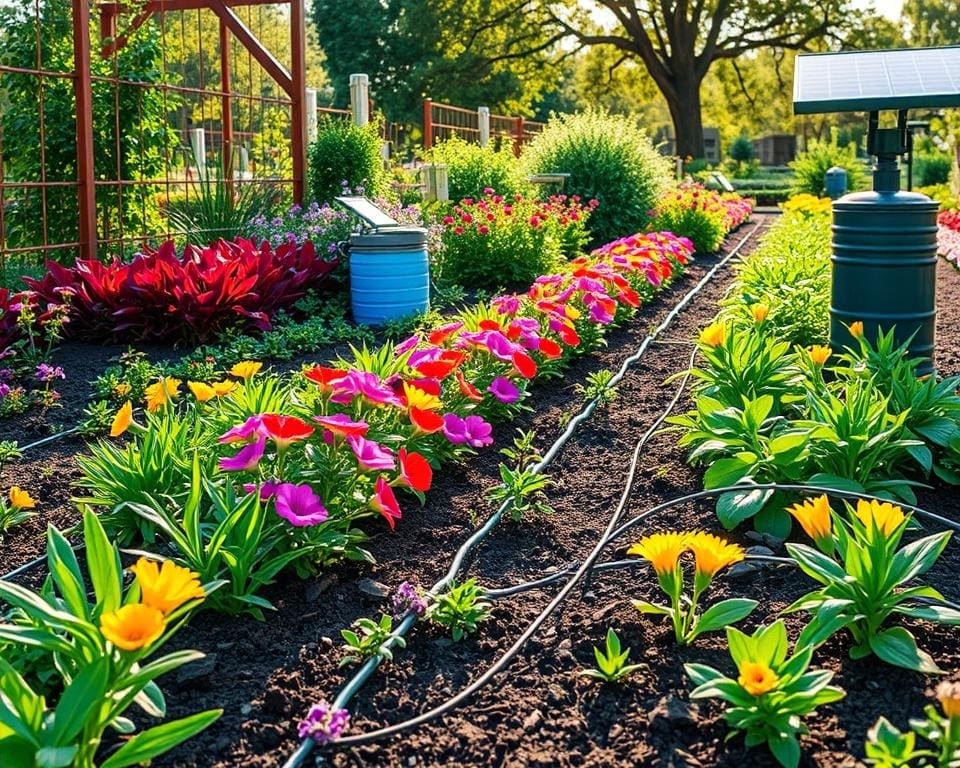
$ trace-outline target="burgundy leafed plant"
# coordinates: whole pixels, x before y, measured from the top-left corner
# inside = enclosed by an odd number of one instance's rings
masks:
[[[308,287],[319,287],[337,265],[337,259],[317,255],[311,242],[300,245],[288,243],[273,248],[265,241],[260,248],[239,237],[235,242],[219,241],[203,249],[188,245],[179,255],[172,240],[136,256],[128,264],[117,259],[105,264],[94,260],[78,260],[72,269],[48,261],[48,273],[42,280],[27,280],[43,302],[59,302],[62,288],[73,289],[70,331],[75,334],[162,340],[189,339],[203,341],[226,329],[239,326],[269,329],[272,314],[301,298]]]

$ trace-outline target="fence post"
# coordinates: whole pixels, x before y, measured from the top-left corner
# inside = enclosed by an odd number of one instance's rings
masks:
[[[223,19],[219,19],[219,37],[221,56],[221,125],[222,131],[221,140],[221,165],[223,178],[231,195],[233,194],[233,136],[234,132],[233,123],[231,89],[230,34],[227,26]]]
[[[92,112],[92,103],[89,0],[72,0],[72,11],[74,54],[74,91],[76,106],[77,170],[78,192],[78,230],[80,245],[80,257],[86,259],[97,259],[97,231],[95,173]]]
[[[514,123],[514,152],[515,156],[519,157],[523,146],[524,138],[524,122],[523,117],[516,117]]]
[[[293,169],[293,198],[295,204],[303,204],[307,178],[306,101],[306,33],[304,0],[291,0],[291,136],[291,142]]]
[[[318,93],[316,89],[310,88],[306,88],[306,135],[308,144],[312,142],[316,139],[318,130]]]
[[[422,171],[424,184],[424,199],[428,201],[445,201],[449,200],[448,182],[448,170],[446,164],[427,164],[422,167]]]
[[[369,121],[369,79],[367,74],[350,74],[350,81],[351,107],[354,123],[359,126],[365,126]]]
[[[189,130],[189,138],[196,163],[200,180],[206,179],[206,146],[205,129],[201,127]]]
[[[432,106],[432,102],[430,98],[424,100],[424,126],[423,130],[424,146],[425,149],[430,149],[433,144]]]
[[[478,109],[479,145],[484,148],[489,143],[490,137],[490,108],[481,105]]]

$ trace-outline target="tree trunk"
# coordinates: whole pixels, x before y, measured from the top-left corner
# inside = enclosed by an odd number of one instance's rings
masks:
[[[704,158],[705,152],[700,93],[700,82],[692,78],[683,78],[686,82],[677,84],[675,98],[666,97],[673,124],[675,139],[675,154],[681,157]]]

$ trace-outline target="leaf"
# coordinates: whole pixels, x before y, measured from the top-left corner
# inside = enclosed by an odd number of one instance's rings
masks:
[[[785,768],[795,768],[799,765],[800,755],[800,748],[796,737],[791,734],[787,736],[769,736],[767,742],[771,752],[778,762]]]
[[[754,518],[753,523],[754,527],[757,532],[770,535],[781,541],[789,537],[792,527],[792,517],[784,509],[772,504],[762,509]]]
[[[742,492],[728,492],[719,496],[716,506],[717,515],[722,525],[728,530],[735,528],[739,523],[757,514],[763,507],[772,494],[772,490],[753,490]]]
[[[734,624],[749,615],[758,605],[757,601],[744,598],[732,598],[713,605],[704,612],[695,625],[693,636],[708,632],[724,629],[728,626]]]
[[[901,627],[892,627],[869,637],[869,648],[882,660],[893,665],[929,674],[942,674],[942,671],[928,654],[918,648],[912,635],[905,629]]]
[[[943,605],[905,606],[901,605],[894,608],[894,611],[914,618],[943,624],[954,625],[960,625],[960,611]]]
[[[828,585],[834,582],[843,582],[847,576],[843,567],[830,557],[807,545],[788,543],[786,548],[791,558],[796,561],[802,570],[810,577],[823,584]]]
[[[78,750],[78,746],[65,746],[61,747],[45,746],[38,750],[36,754],[36,768],[66,768],[73,765],[74,759]]]
[[[223,711],[218,709],[204,712],[156,726],[134,736],[117,751],[101,764],[100,768],[123,768],[145,762],[169,750],[208,727],[220,717]]]
[[[110,542],[97,516],[91,509],[87,508],[84,512],[84,523],[83,523],[87,565],[97,601],[99,615],[117,610],[121,603],[121,565],[119,555]]]
[[[55,710],[51,738],[56,743],[68,743],[79,734],[88,719],[100,703],[106,691],[109,679],[109,662],[102,657],[98,662],[88,665],[79,672],[63,692]]]
[[[751,471],[753,466],[735,458],[722,458],[713,463],[705,473],[704,482],[704,488],[709,489],[731,486],[740,483]]]
[[[671,608],[641,600],[633,600],[632,605],[638,610],[643,613],[648,614],[670,616],[672,612]]]
[[[905,546],[894,555],[886,585],[887,589],[891,589],[920,575],[933,566],[947,545],[951,537],[951,532],[947,531],[920,539]]]

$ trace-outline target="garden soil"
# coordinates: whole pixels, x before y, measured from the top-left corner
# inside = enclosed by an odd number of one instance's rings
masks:
[[[633,610],[630,599],[660,600],[650,570],[639,562],[635,568],[596,574],[587,593],[577,588],[504,673],[463,707],[419,729],[375,745],[342,752],[324,752],[324,765],[349,766],[771,766],[773,760],[763,748],[745,752],[741,738],[728,741],[718,702],[691,702],[682,664],[699,661],[733,673],[721,634],[703,636],[690,648],[678,648],[666,623]],[[340,668],[341,630],[358,618],[389,610],[385,595],[406,579],[428,587],[445,572],[454,551],[493,510],[483,493],[497,482],[500,455],[492,450],[440,472],[423,508],[407,503],[396,535],[382,526],[369,543],[376,566],[344,565],[306,581],[287,579],[267,591],[277,610],[264,622],[205,614],[175,637],[176,647],[203,649],[209,656],[161,681],[174,717],[218,706],[225,710],[220,722],[154,764],[187,768],[278,767],[297,748],[296,723],[316,700],[331,700],[355,668]],[[688,365],[689,344],[655,343],[621,383],[617,399],[583,425],[550,468],[553,515],[499,526],[469,560],[465,574],[489,588],[509,586],[581,560],[599,538],[620,497],[634,444],[672,399],[678,384],[664,381]],[[553,587],[500,600],[478,633],[456,644],[434,627],[417,625],[394,662],[383,665],[350,705],[352,734],[410,718],[445,701],[491,665],[556,593]],[[818,651],[813,664],[833,670],[848,697],[808,718],[811,734],[802,738],[803,766],[857,766],[867,730],[882,713],[902,727],[928,703],[937,680],[868,660],[850,661],[848,637],[835,637]],[[539,447],[548,447],[583,403],[574,388],[592,371],[617,368],[672,306],[717,260],[703,257],[671,290],[638,314],[630,326],[610,334],[608,348],[575,361],[562,380],[534,387],[533,410],[514,426],[537,430]],[[660,434],[646,445],[627,515],[702,488],[702,472],[687,466],[672,434]],[[719,577],[709,597],[715,600],[734,595],[752,597],[761,604],[742,628],[768,621],[813,585],[787,566],[769,566],[732,579]],[[960,340],[951,331],[960,319],[960,276],[941,262],[938,368],[945,375],[960,374]],[[50,493],[76,474],[72,458],[81,443],[70,440],[5,470],[4,481],[30,485],[47,476]],[[592,649],[612,626],[642,670],[619,685],[600,684],[579,674],[594,663]],[[688,341],[712,318],[733,274],[727,268],[670,327],[664,341]],[[946,671],[960,674],[960,648],[956,629],[913,623],[910,630]],[[674,528],[718,529],[710,503],[683,506],[651,520],[644,532]],[[927,579],[954,601],[960,600],[960,544],[953,542]],[[939,485],[920,493],[920,505],[960,521],[960,493]],[[634,538],[613,544],[604,558],[619,559]],[[497,448],[509,445],[514,427],[496,428]],[[729,248],[754,227],[750,223],[729,239]],[[21,540],[15,560],[34,550]],[[793,637],[803,619],[786,618]],[[731,537],[747,546],[758,543],[737,533]],[[68,521],[65,502],[53,521]],[[763,230],[771,217],[757,216]]]

